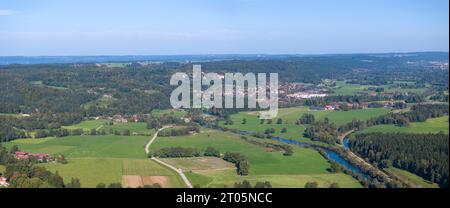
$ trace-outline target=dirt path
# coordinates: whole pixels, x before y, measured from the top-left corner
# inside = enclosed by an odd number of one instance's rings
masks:
[[[181,169],[178,169],[175,167],[162,161],[155,157],[151,157],[151,161],[152,160],[156,162],[173,170],[179,174],[184,182],[188,188],[193,188],[192,184],[190,182]],[[156,131],[155,133],[148,143],[146,144],[145,149],[146,154],[149,154],[151,145],[157,137],[159,132],[167,128],[173,127],[171,126],[164,126]]]

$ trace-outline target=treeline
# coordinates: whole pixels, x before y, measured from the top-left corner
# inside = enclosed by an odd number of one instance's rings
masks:
[[[190,157],[197,157],[201,156],[201,152],[198,149],[194,148],[176,147],[164,147],[166,148],[162,148],[150,153],[149,155],[154,157],[167,158],[171,158]]]
[[[293,153],[293,148],[291,145],[283,144],[279,144],[268,142],[261,142],[251,139],[246,138],[248,137],[242,136],[240,138],[245,141],[256,146],[262,147],[270,149],[277,151],[284,151],[283,155],[286,156],[292,156],[294,152]]]
[[[223,159],[236,165],[237,171],[238,174],[244,176],[249,174],[249,170],[250,166],[246,157],[240,153],[232,152],[226,152],[224,155]]]
[[[251,184],[248,180],[244,180],[241,182],[235,182],[233,186],[233,188],[272,188],[272,184],[268,181],[261,182],[261,181],[256,182],[256,183],[253,187]]]
[[[391,166],[410,171],[432,182],[437,183],[442,187],[448,187],[449,171],[449,144],[448,135],[442,134],[412,134],[390,133],[373,133],[369,134],[362,134],[356,135],[349,142],[351,149],[363,157],[367,158],[371,163],[381,168],[387,168]]]

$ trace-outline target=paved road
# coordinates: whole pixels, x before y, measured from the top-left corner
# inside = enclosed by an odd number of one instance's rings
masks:
[[[158,163],[159,163],[177,172],[181,177],[184,182],[188,188],[193,188],[192,184],[190,182],[181,169],[178,169],[173,166],[162,161],[155,157],[151,157],[151,159]],[[171,126],[164,126],[156,131],[155,133],[148,143],[146,144],[145,149],[146,154],[149,154],[151,145],[157,137],[159,133],[160,132],[165,129],[168,128],[173,127]]]

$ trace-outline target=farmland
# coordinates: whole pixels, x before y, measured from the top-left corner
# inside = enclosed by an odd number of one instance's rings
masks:
[[[145,158],[145,154],[143,150],[143,146],[148,139],[146,136],[131,136],[127,137],[123,136],[107,135],[103,135],[101,136],[72,136],[61,138],[48,138],[43,142],[37,142],[33,141],[41,139],[30,139],[25,141],[32,141],[27,143],[26,143],[21,140],[17,140],[3,144],[8,148],[15,144],[19,145],[21,150],[33,153],[63,154],[67,157],[77,158],[84,157],[101,157],[124,158]]]
[[[191,166],[189,161],[178,161],[168,160],[178,167],[187,170],[187,176],[195,181],[199,180],[200,185],[205,185],[207,184],[200,181],[218,181],[211,187],[220,187],[224,185],[230,186],[235,183],[245,179],[256,180],[275,180],[275,186],[280,187],[290,186],[291,187],[302,187],[303,180],[314,179],[322,180],[323,184],[327,184],[326,181],[331,182],[344,182],[341,186],[356,187],[360,187],[357,181],[346,175],[329,173],[327,170],[330,166],[327,160],[314,150],[294,147],[294,154],[288,157],[279,152],[268,151],[264,148],[247,143],[239,138],[240,136],[235,134],[203,129],[201,133],[194,136],[168,137],[158,138],[153,145],[151,149],[157,149],[165,147],[172,147],[176,146],[191,147],[203,150],[210,146],[216,148],[222,153],[229,151],[232,152],[238,152],[246,156],[250,164],[250,172],[249,176],[242,177],[237,175],[235,170],[231,170],[220,168],[198,168],[199,165]]]
[[[415,122],[411,123],[409,127],[401,127],[393,125],[381,125],[373,126],[361,131],[360,131],[356,133],[367,133],[380,132],[389,133],[387,132],[394,133],[434,133],[443,132],[447,134],[449,133],[449,125],[448,121],[449,117],[445,116],[446,117],[442,117],[429,119],[424,122]]]
[[[428,88],[427,87],[417,88],[401,88],[397,87],[394,85],[369,85],[351,84],[347,83],[344,81],[336,81],[336,86],[330,89],[334,90],[334,94],[339,95],[354,95],[359,93],[370,92],[369,88],[383,88],[385,92],[406,92],[417,93],[421,93],[425,92]],[[404,82],[399,82],[397,81],[393,83],[395,84],[402,83],[406,83]],[[407,83],[411,84],[411,82],[405,82]]]
[[[302,106],[301,107],[283,108],[279,110],[277,118],[273,119],[272,124],[268,124],[267,121],[263,124],[260,123],[260,120],[257,116],[257,112],[243,112],[231,115],[233,123],[232,125],[225,125],[223,121],[219,124],[225,127],[232,129],[236,129],[245,130],[253,132],[263,132],[270,127],[275,129],[274,135],[287,138],[297,139],[303,141],[310,141],[302,136],[306,127],[305,125],[296,125],[295,123],[304,113],[313,114],[318,121],[327,118],[332,122],[338,125],[341,125],[352,121],[352,119],[366,120],[370,118],[386,114],[391,110],[383,108],[365,109],[346,111],[318,111],[310,110],[308,107]],[[275,124],[278,118],[282,118],[283,124]],[[281,132],[282,128],[286,128],[287,132]],[[243,124],[244,119],[247,121]]]
[[[103,119],[98,119],[100,120],[86,120],[74,125],[68,126],[64,126],[63,128],[71,130],[76,129],[82,129],[86,131],[93,129],[98,129],[105,125],[106,125],[107,121]]]
[[[243,180],[247,180],[253,185],[257,182],[266,181],[270,181],[273,187],[283,188],[302,187],[308,182],[317,182],[319,186],[323,188],[329,187],[333,183],[338,183],[341,188],[356,188],[361,186],[358,182],[349,176],[342,173],[328,174],[299,174],[285,175],[281,174],[267,175],[260,175],[238,176],[234,170],[226,170],[224,171],[196,172],[191,172],[185,173],[194,185],[199,185],[203,188],[216,188],[233,187],[234,182],[240,182]]]
[[[148,141],[148,136],[121,136],[107,135],[105,136],[73,136],[61,138],[27,139],[14,140],[14,141],[2,144],[8,148],[14,145],[18,145],[21,150],[33,153],[48,153],[53,155],[64,154],[68,159],[68,164],[49,163],[42,165],[52,171],[57,171],[67,182],[73,177],[79,178],[83,187],[94,187],[99,183],[103,183],[107,184],[114,183],[120,183],[123,175],[146,176],[166,176],[169,180],[168,185],[171,187],[183,187],[183,183],[174,172],[161,166],[154,162],[147,159],[143,149],[144,144]]]
[[[119,131],[117,132],[122,133],[126,130],[129,130],[131,134],[150,135],[154,133],[154,129],[147,129],[147,124],[143,122],[130,122],[128,123],[123,123],[110,125],[106,125],[102,126],[99,130],[105,130],[106,132],[115,131]]]

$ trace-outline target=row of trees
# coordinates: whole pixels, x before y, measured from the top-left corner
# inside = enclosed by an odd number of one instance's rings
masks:
[[[237,173],[244,176],[249,174],[249,166],[250,168],[248,161],[246,157],[240,153],[232,152],[226,152],[224,155],[223,159],[236,165],[237,169]]]
[[[241,139],[251,144],[262,147],[271,149],[277,151],[284,151],[283,155],[286,156],[292,156],[294,152],[293,153],[293,148],[291,145],[274,143],[270,142],[261,142],[251,139],[246,138],[248,137],[242,136],[241,135]]]

